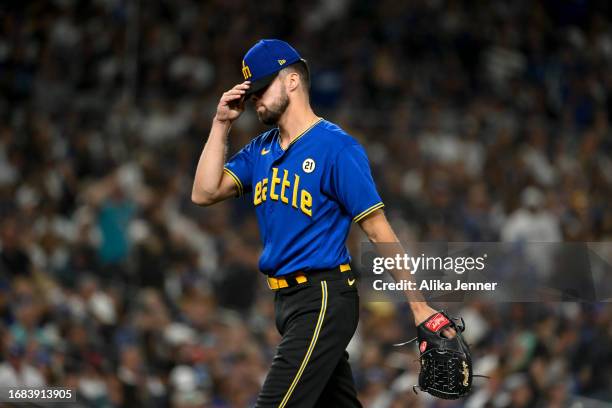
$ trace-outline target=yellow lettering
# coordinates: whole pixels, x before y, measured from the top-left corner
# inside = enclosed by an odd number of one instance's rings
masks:
[[[275,186],[281,182],[280,178],[278,178],[278,168],[272,168],[273,172],[271,181],[270,194],[270,198],[273,200],[278,201],[278,194],[275,193]]]
[[[255,187],[254,200],[254,205],[256,206],[262,203],[261,195],[262,189],[262,185],[261,181],[257,183]]]
[[[242,66],[242,72],[245,80],[246,80],[252,76],[250,69],[246,64],[244,60],[243,59]]]
[[[280,201],[285,204],[289,205],[288,189],[292,189],[291,194],[291,206],[302,211],[307,216],[312,217],[312,211],[313,199],[311,193],[304,189],[299,190],[300,180],[300,176],[295,173],[293,183],[289,182],[290,175],[288,170],[283,170],[283,174],[282,181],[279,175],[279,168],[272,168],[272,174],[271,178],[264,178],[255,184],[254,189],[254,196],[253,201],[255,206],[259,205],[267,200],[269,195],[270,200]],[[280,194],[276,192],[277,186],[280,186]]]
[[[267,191],[267,187],[268,179],[266,178],[264,178],[262,182],[262,189],[261,193],[262,197],[262,201],[264,201],[265,202],[267,198],[266,195]]]
[[[309,216],[312,216],[312,198],[311,194],[307,191],[302,189],[301,194],[300,207],[302,212]]]
[[[299,175],[295,174],[294,177],[294,184],[292,196],[292,206],[297,209],[298,208],[297,203],[297,197],[299,185],[300,178]]]
[[[290,187],[291,185],[289,181],[288,182],[288,177],[289,173],[288,170],[284,170],[284,174],[281,186],[281,192],[280,197],[282,202],[286,204],[289,202],[287,197],[285,197],[285,191],[286,187]]]

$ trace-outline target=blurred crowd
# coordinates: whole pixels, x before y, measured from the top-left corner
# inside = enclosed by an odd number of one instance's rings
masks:
[[[149,2],[132,0],[34,1],[0,3],[0,383],[4,386],[64,386],[78,390],[77,407],[247,407],[253,403],[279,340],[274,324],[272,297],[257,269],[260,241],[249,197],[202,209],[189,202],[193,175],[220,94],[241,80],[241,56],[259,38],[281,38],[292,43],[309,62],[312,70],[311,98],[316,113],[342,126],[365,145],[387,214],[402,239],[422,241],[604,241],[612,239],[612,28],[610,3],[603,1],[549,1],[475,2],[455,0],[379,1],[322,0],[318,1],[164,0]],[[417,370],[414,349],[398,350],[390,346],[414,334],[408,309],[384,303],[363,303],[361,324],[349,350],[360,396],[365,407],[597,407],[597,401],[612,401],[612,305],[608,303],[493,304],[471,302],[453,307],[468,321],[468,339],[475,351],[476,372],[492,378],[475,380],[474,394],[462,401],[444,402],[413,393]],[[251,108],[233,125],[231,143],[233,152],[263,130]],[[356,227],[349,241],[354,254],[363,238]]]

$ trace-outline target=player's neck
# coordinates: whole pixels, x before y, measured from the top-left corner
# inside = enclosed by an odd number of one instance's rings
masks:
[[[281,147],[285,148],[296,138],[315,123],[319,118],[312,110],[309,104],[305,103],[301,104],[295,103],[289,105],[286,111],[280,119],[278,125],[280,133]]]

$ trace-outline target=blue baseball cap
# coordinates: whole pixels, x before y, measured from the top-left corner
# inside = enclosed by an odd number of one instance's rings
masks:
[[[293,47],[284,41],[276,39],[262,39],[249,49],[245,55],[242,62],[242,73],[245,81],[250,81],[251,85],[247,92],[247,95],[260,91],[269,85],[274,79],[280,70],[299,61],[304,61]]]

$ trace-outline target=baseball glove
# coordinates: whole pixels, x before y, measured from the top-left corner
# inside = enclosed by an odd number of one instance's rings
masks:
[[[419,345],[421,369],[419,375],[419,384],[415,388],[415,393],[417,387],[436,397],[446,399],[457,399],[466,395],[470,392],[473,377],[471,356],[469,348],[462,336],[465,326],[462,318],[460,325],[441,311],[431,316],[417,327],[417,338],[405,343],[398,344],[398,346],[405,345],[417,340]],[[442,336],[442,331],[449,327],[455,329],[457,335],[451,339]]]

